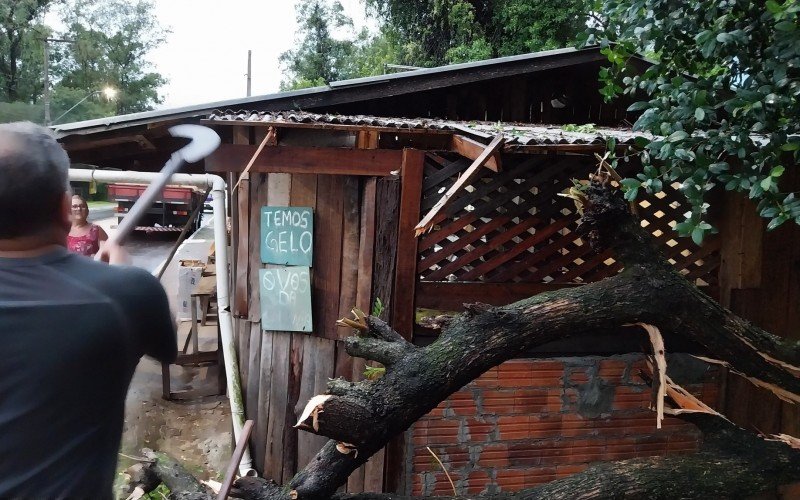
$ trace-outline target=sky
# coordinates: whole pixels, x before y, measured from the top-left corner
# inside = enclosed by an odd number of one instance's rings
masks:
[[[278,91],[282,76],[278,61],[279,54],[293,47],[296,26],[295,11],[296,0],[155,0],[155,15],[162,26],[171,30],[162,46],[152,52],[149,57],[155,69],[170,81],[161,89],[164,101],[158,108],[169,108],[241,97],[246,96],[247,51],[252,49],[252,96]],[[352,18],[357,29],[366,24],[362,0],[340,0],[347,14]]]

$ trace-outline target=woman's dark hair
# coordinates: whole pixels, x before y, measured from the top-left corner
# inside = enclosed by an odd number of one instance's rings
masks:
[[[69,161],[66,153],[48,129],[26,121],[6,124],[0,124],[0,239],[7,239],[34,234],[58,222],[64,195],[69,189],[68,177]]]

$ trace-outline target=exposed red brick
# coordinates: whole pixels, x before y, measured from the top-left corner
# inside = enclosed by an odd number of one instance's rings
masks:
[[[548,389],[535,389],[521,390],[519,389],[514,392],[514,403],[509,413],[518,413],[531,414],[549,410],[557,403],[556,412],[560,409],[561,402],[559,398],[555,403]]]
[[[469,399],[466,398],[452,399],[449,401],[451,409],[455,415],[460,416],[474,416],[477,412],[477,407],[475,402],[470,393]]]
[[[504,440],[512,440],[527,439],[531,437],[530,422],[530,417],[526,415],[520,415],[516,416],[504,416],[498,417],[497,424],[499,439]]]
[[[452,444],[457,442],[461,421],[452,419],[438,419],[440,420],[430,421],[424,435],[427,439],[427,444]]]
[[[543,359],[532,360],[532,366],[534,370],[564,370],[564,363],[561,361],[550,359],[547,360]]]
[[[599,366],[598,375],[607,382],[614,384],[619,384],[624,382],[623,376],[628,364],[624,361],[613,359],[604,359],[599,362]]]
[[[467,477],[467,492],[471,494],[478,494],[485,490],[488,485],[493,483],[488,473],[482,470],[477,470],[470,473]]]
[[[507,414],[514,410],[514,390],[484,390],[483,395],[483,411],[487,414]]]
[[[459,446],[431,446],[431,450],[435,453],[445,466],[450,470],[457,469],[469,464],[470,460],[469,450],[465,447]],[[437,463],[426,449],[425,451],[434,463]],[[415,464],[419,457],[421,462],[421,457],[416,456],[416,449],[415,451]]]
[[[571,372],[569,376],[569,383],[575,385],[586,384],[589,380],[587,370],[587,368],[582,367],[578,368],[572,368]]]
[[[531,387],[556,388],[563,386],[564,373],[563,369],[553,370],[540,370],[535,367],[528,382]]]
[[[482,448],[478,462],[479,466],[484,467],[503,467],[509,465],[509,450],[507,444],[489,444]]]
[[[422,496],[422,490],[423,486],[422,477],[420,474],[413,474],[412,477],[412,493],[411,491],[412,496],[417,497]]]
[[[501,469],[496,471],[496,477],[495,481],[502,491],[516,491],[525,488],[525,480],[526,470],[522,469]]]
[[[550,482],[556,478],[556,471],[555,467],[545,467],[541,468],[535,468],[527,471],[525,477],[525,487],[531,487]]]
[[[441,459],[456,481],[467,465],[471,474],[460,483],[460,495],[478,495],[493,482],[504,491],[515,491],[576,473],[592,462],[696,451],[700,434],[694,426],[673,417],[666,417],[661,429],[656,429],[656,414],[649,408],[651,393],[649,388],[625,379],[626,365],[631,363],[633,371],[644,359],[607,359],[587,358],[587,363],[597,363],[600,376],[615,387],[615,399],[612,413],[599,418],[588,418],[575,413],[577,392],[575,385],[588,382],[587,365],[565,366],[563,361],[543,360],[514,360],[491,370],[465,388],[457,392],[414,425],[411,440],[413,448],[411,490],[417,496],[433,494],[452,495],[452,490],[439,465],[424,447],[429,445]],[[689,389],[706,399],[719,397],[718,382],[711,375],[700,384],[689,384]],[[425,491],[426,477],[429,483],[434,476],[437,480],[432,491]],[[482,415],[478,413],[476,399],[481,402]]]
[[[556,467],[556,476],[559,478],[571,475],[577,473],[581,472],[587,468],[586,464],[573,464],[569,465],[561,465]]]
[[[488,441],[491,433],[495,427],[493,423],[479,421],[479,420],[473,418],[471,419],[466,419],[465,425],[471,442],[479,443]]]
[[[425,448],[420,448],[422,449],[416,450],[412,462],[412,472],[436,471],[440,468],[435,459],[429,454]],[[424,451],[424,455],[420,453]]]

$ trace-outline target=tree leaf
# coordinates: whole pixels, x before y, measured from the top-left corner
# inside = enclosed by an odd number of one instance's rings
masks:
[[[695,111],[694,115],[696,120],[700,121],[704,119],[705,115],[705,111],[701,108],[699,108],[699,107],[695,109]]]
[[[669,135],[669,136],[666,141],[672,142],[676,142],[681,141],[687,138],[688,134],[684,131],[682,130],[678,130]]]
[[[696,228],[692,230],[691,237],[694,243],[699,246],[703,244],[702,243],[704,238],[704,232],[706,232],[702,229],[703,228],[697,227]]]

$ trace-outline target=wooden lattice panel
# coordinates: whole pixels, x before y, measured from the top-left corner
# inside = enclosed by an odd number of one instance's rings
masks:
[[[431,231],[420,237],[418,273],[422,281],[577,283],[596,281],[620,271],[621,267],[610,251],[592,255],[591,249],[574,231],[578,217],[573,200],[555,195],[570,188],[573,178],[584,179],[596,166],[588,160],[572,156],[557,157],[534,156],[505,162],[503,171],[498,173],[483,169],[467,188],[450,201]],[[718,241],[712,238],[700,249],[690,239],[677,237],[672,228],[685,210],[677,200],[683,199],[674,186],[668,186],[664,192],[641,200],[638,209],[643,225],[652,233],[673,265],[698,285],[715,285],[719,262]],[[421,211],[427,212],[468,166],[468,160],[455,156],[429,155],[425,167]]]

